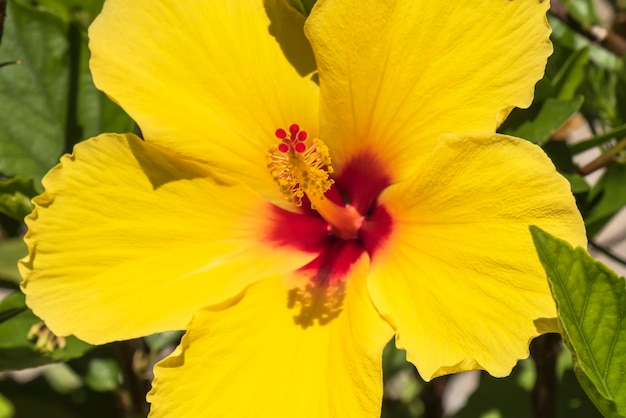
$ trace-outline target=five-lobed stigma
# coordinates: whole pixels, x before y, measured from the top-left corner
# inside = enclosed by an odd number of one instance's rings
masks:
[[[328,148],[320,139],[310,139],[306,131],[300,129],[297,124],[292,124],[287,132],[283,129],[276,129],[275,136],[282,141],[277,145],[270,148],[267,159],[267,166],[272,176],[287,200],[297,206],[301,206],[304,195],[308,196],[314,209],[315,202],[323,198],[325,192],[330,189],[334,181],[328,177],[333,172]]]

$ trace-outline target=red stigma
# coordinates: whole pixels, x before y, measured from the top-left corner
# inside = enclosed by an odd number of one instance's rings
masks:
[[[276,138],[282,139],[286,138],[287,135],[285,130],[280,128],[275,131]]]
[[[308,148],[304,142],[308,137],[308,133],[305,131],[300,129],[299,125],[294,123],[289,126],[289,136],[284,129],[280,128],[276,129],[275,134],[277,138],[281,139],[281,143],[277,147],[278,151],[283,153],[292,152],[302,153]]]
[[[301,153],[305,151],[306,149],[306,145],[303,143],[300,142],[295,144],[294,149],[296,152]]]

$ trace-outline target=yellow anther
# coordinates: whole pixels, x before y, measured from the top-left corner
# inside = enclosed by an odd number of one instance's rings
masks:
[[[329,176],[333,172],[328,148],[320,139],[314,139],[307,145],[303,141],[284,139],[280,146],[274,146],[270,149],[267,159],[267,165],[272,176],[287,200],[297,206],[301,206],[304,195],[308,195],[311,201],[321,198],[334,182]]]

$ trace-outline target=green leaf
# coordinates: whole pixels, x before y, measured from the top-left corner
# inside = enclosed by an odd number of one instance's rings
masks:
[[[103,0],[46,0],[41,7],[34,7],[24,0],[15,0],[10,6],[6,38],[0,50],[0,62],[21,59],[22,64],[3,68],[0,72],[0,121],[4,129],[0,131],[0,173],[6,176],[20,175],[33,177],[37,185],[44,174],[57,163],[60,155],[81,140],[105,132],[128,132],[133,130],[135,124],[120,108],[94,86],[88,66],[89,56],[86,28],[101,7]],[[25,209],[19,196],[12,196],[7,203],[11,216],[17,217],[17,212]]]
[[[600,413],[586,394],[582,387],[574,371],[574,367],[571,353],[566,346],[559,356],[557,363],[557,376],[559,380],[557,400],[557,416],[562,418],[581,417],[590,418],[601,417]]]
[[[582,176],[576,173],[576,168],[572,161],[572,154],[565,141],[555,140],[550,140],[543,145],[543,148],[555,165],[560,174],[561,174],[570,182],[572,193],[576,194],[581,193],[585,193],[590,190],[590,186]]]
[[[53,389],[58,393],[65,394],[73,392],[84,385],[81,377],[66,364],[64,363],[58,363],[47,368],[44,373],[45,378]]]
[[[561,46],[574,51],[589,47],[589,59],[593,62],[601,67],[610,69],[614,68],[617,61],[616,56],[602,47],[596,45],[588,39],[572,30],[572,29],[560,20],[548,14],[548,21],[552,29],[552,33],[551,38],[557,46]]]
[[[0,194],[0,212],[16,220],[20,221],[33,210],[33,206],[31,203],[30,198],[18,192],[11,194]]]
[[[6,180],[0,180],[0,193],[12,193],[19,192],[31,198],[40,193],[40,192],[36,187],[32,178],[16,177]]]
[[[626,205],[626,173],[626,164],[621,164],[615,163],[608,166],[598,183],[593,187],[587,199],[590,208],[585,219],[586,224],[589,236],[593,236],[619,211]]]
[[[64,122],[66,117],[68,74],[66,62],[68,45],[65,37],[66,27],[59,18],[13,1],[9,3],[2,46],[0,50],[0,62],[17,60],[21,60],[22,64],[5,67],[0,72],[0,122],[3,127],[0,131],[0,172],[6,176],[21,175],[35,178],[37,182],[48,169],[57,163],[64,147]]]
[[[11,282],[17,284],[22,280],[17,267],[18,260],[26,256],[28,252],[27,247],[22,238],[13,238],[0,241],[0,280]]]
[[[587,65],[589,58],[589,48],[585,47],[571,54],[561,69],[556,75],[552,81],[556,91],[558,92],[555,98],[564,100],[573,99],[576,91],[583,80],[585,66]]]
[[[58,348],[50,353],[44,353],[36,350],[34,342],[28,339],[28,333],[32,326],[42,321],[29,310],[25,310],[0,324],[0,370],[12,370],[38,366],[56,362],[64,361],[81,356],[93,346],[79,340],[72,336],[66,338],[66,346],[63,350]],[[20,292],[14,292],[0,302],[0,313],[19,308],[26,308],[24,295]]]
[[[605,143],[612,139],[615,139],[626,136],[626,123],[602,134],[596,135],[591,138],[584,140],[570,146],[570,149],[573,154],[577,154]]]
[[[80,37],[80,61],[78,65],[79,78],[77,88],[78,89],[76,115],[76,122],[79,129],[71,140],[72,144],[80,140],[96,136],[104,132],[113,133],[120,133],[133,132],[135,127],[135,123],[119,106],[109,99],[107,95],[95,87],[89,68],[90,53],[86,36],[83,33]]]
[[[103,0],[37,0],[37,4],[43,9],[57,16],[66,22],[77,21],[81,23],[86,29],[89,24],[101,10],[103,2]]]
[[[574,369],[576,377],[586,392],[588,396],[594,403],[597,408],[602,414],[604,417],[619,418],[625,415],[618,413],[616,405],[612,400],[606,398],[598,389],[593,382],[585,373],[581,368],[575,359]]]
[[[590,191],[590,187],[584,177],[578,174],[574,173],[561,173],[570,183],[572,193],[575,194],[585,193]]]
[[[577,96],[572,99],[559,99],[549,98],[544,102],[535,118],[531,121],[526,121],[514,129],[505,129],[503,133],[523,138],[540,145],[546,142],[556,130],[562,126],[581,106],[584,100],[583,96]]]
[[[5,214],[10,217],[19,221],[23,220],[25,216],[31,212],[33,207],[30,199],[39,193],[35,185],[32,177],[27,178],[19,177],[15,177],[8,180],[0,180],[0,212]]]
[[[14,415],[15,411],[13,406],[11,402],[6,398],[0,394],[0,418],[12,418]]]
[[[618,108],[618,91],[620,87],[620,83],[617,71],[617,62],[614,67],[602,68],[595,66],[589,66],[586,68],[585,81],[581,87],[580,91],[588,98],[584,104],[581,110],[583,114],[588,121],[594,121],[592,125],[596,127],[601,123],[600,127],[604,129],[624,124],[626,121]]]
[[[110,391],[119,387],[121,379],[121,374],[119,365],[114,359],[109,359],[95,358],[90,361],[87,374],[85,377],[85,382],[92,390],[100,392]]]
[[[308,16],[316,2],[316,0],[287,0],[290,5],[299,12],[306,16]]]
[[[588,28],[595,24],[600,26],[601,22],[595,10],[595,5],[593,0],[562,0],[566,6],[570,15],[579,23],[584,27]]]
[[[65,7],[68,14],[74,18],[69,23],[67,35],[69,52],[68,68],[70,76],[68,88],[68,111],[66,125],[66,139],[65,148],[68,152],[77,143],[87,138],[96,136],[104,132],[126,133],[134,130],[134,122],[119,106],[114,103],[102,92],[95,88],[89,66],[90,54],[86,28],[102,7],[102,0],[47,0],[47,4],[56,4],[56,8]]]
[[[154,353],[158,353],[159,352],[169,345],[176,345],[179,343],[183,333],[182,331],[169,331],[150,335],[145,337],[145,341],[150,350]]]
[[[546,99],[555,97],[557,92],[556,91],[554,84],[548,77],[545,77],[539,80],[535,86],[534,99],[532,107],[539,103],[543,103]],[[517,108],[519,109],[514,109],[514,112],[527,110],[525,109],[521,109]]]
[[[0,312],[0,323],[7,321],[17,315],[27,310],[24,306],[20,308],[11,308],[4,311]]]
[[[538,255],[548,276],[553,296],[556,301],[563,337],[574,358],[577,375],[581,384],[598,409],[607,417],[626,417],[626,370],[626,292],[624,278],[620,278],[612,271],[602,264],[596,261],[581,248],[576,248],[532,225],[530,228]]]

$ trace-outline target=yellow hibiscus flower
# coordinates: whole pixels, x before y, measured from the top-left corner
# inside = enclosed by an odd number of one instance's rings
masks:
[[[551,50],[545,14],[550,2],[533,0],[394,1],[320,0],[307,20],[280,0],[167,1],[163,0],[109,0],[90,30],[91,64],[95,82],[137,121],[145,136],[105,134],[82,143],[44,178],[45,193],[34,200],[37,209],[27,218],[29,255],[20,264],[28,304],[59,335],[72,334],[96,344],[174,329],[188,330],[176,351],[155,367],[151,417],[374,417],[380,414],[382,391],[381,353],[392,335],[424,378],[482,368],[497,376],[507,375],[518,359],[528,356],[529,339],[554,329],[555,307],[527,228],[532,223],[578,246],[585,243],[584,228],[568,185],[538,146],[494,133],[513,106],[528,106]]]

